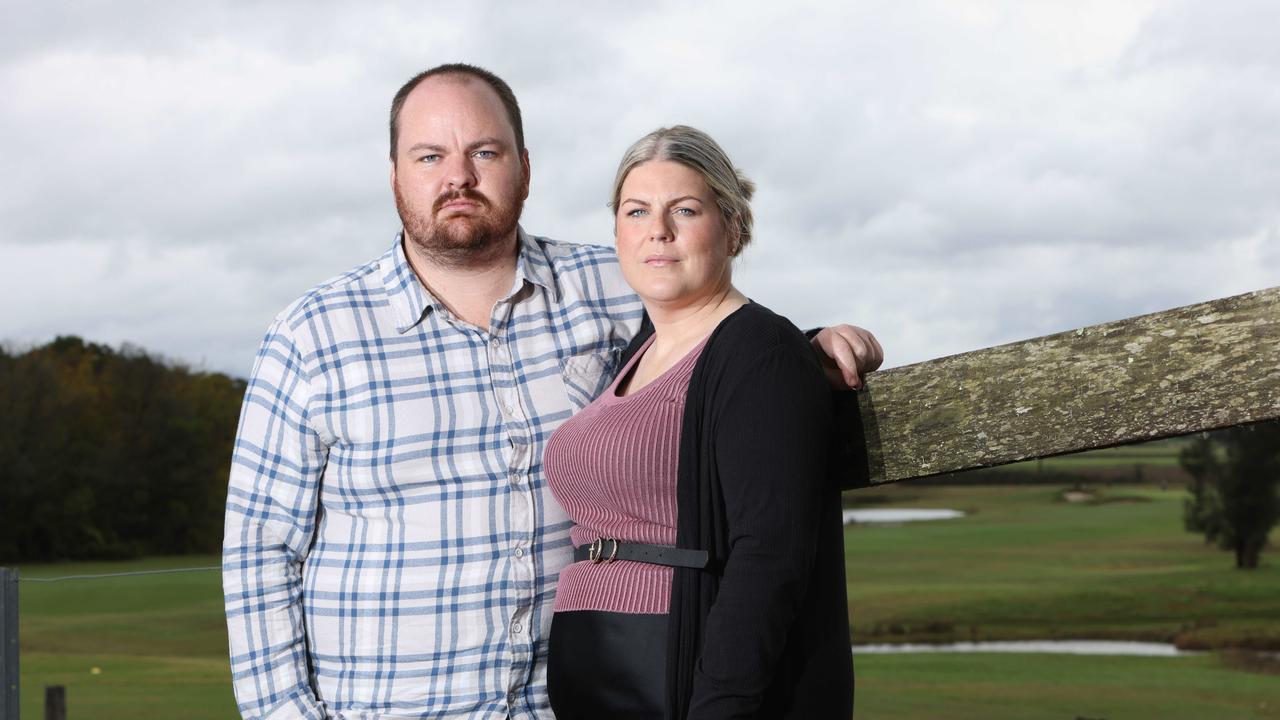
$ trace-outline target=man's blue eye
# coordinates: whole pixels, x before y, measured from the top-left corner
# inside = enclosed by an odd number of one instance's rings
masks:
[[[439,159],[440,156],[437,154],[429,154],[431,155],[426,155],[420,158],[420,161],[427,162],[434,162]]]
[[[482,150],[475,153],[474,154],[475,157],[486,159],[490,159],[496,156],[496,152],[488,150]]]

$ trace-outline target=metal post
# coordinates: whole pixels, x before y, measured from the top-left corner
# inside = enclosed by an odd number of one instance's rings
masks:
[[[0,568],[0,720],[19,720],[19,711],[18,578],[17,569]]]
[[[45,720],[66,720],[67,716],[66,701],[66,690],[64,686],[46,686],[45,703]]]

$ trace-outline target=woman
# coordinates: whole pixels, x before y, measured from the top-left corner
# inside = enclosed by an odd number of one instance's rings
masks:
[[[617,250],[624,276],[642,299],[652,324],[633,341],[616,380],[599,398],[561,426],[548,441],[544,464],[553,493],[574,521],[575,562],[561,574],[550,641],[549,690],[557,719],[690,718],[849,718],[852,708],[852,680],[838,490],[827,480],[825,467],[831,412],[830,392],[806,338],[788,321],[749,300],[731,284],[732,261],[751,240],[753,184],[738,172],[715,141],[696,129],[681,126],[656,130],[630,147],[618,169],[613,194]]]

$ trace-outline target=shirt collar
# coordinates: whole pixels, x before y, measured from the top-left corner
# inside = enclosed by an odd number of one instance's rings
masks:
[[[558,288],[549,258],[541,244],[532,236],[526,233],[521,226],[517,230],[519,246],[515,289],[518,290],[522,281],[528,281],[543,288],[551,302],[557,302],[559,297]]]
[[[406,257],[402,232],[397,234],[394,244],[382,258],[379,263],[388,300],[394,313],[397,331],[403,334],[413,328],[430,312],[444,308],[443,304],[428,291],[418,278]],[[518,226],[517,230],[518,248],[517,266],[511,294],[516,294],[527,281],[544,289],[552,303],[558,300],[558,292],[549,259],[536,239]]]

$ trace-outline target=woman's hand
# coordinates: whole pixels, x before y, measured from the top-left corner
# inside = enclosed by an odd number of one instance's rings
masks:
[[[811,343],[818,351],[829,384],[835,389],[842,390],[849,389],[860,390],[864,384],[863,375],[877,370],[884,360],[882,347],[871,332],[863,328],[846,324],[822,328],[812,339]]]

